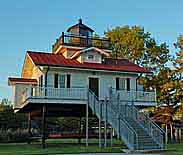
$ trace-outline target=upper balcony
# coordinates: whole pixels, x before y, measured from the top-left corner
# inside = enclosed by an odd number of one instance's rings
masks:
[[[62,35],[57,39],[55,44],[52,47],[52,51],[54,52],[62,45],[78,47],[96,47],[102,49],[110,50],[111,49],[110,45],[110,41],[107,39],[101,39],[93,37],[82,35],[71,34],[71,33],[66,34],[63,32],[62,31]]]

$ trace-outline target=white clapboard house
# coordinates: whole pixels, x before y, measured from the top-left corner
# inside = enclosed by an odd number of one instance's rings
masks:
[[[151,74],[151,72],[146,69],[135,64],[126,59],[112,59],[110,56],[111,52],[110,41],[106,39],[99,39],[92,37],[93,30],[87,26],[83,24],[81,18],[78,23],[70,27],[67,31],[67,33],[62,32],[62,35],[56,41],[52,48],[52,52],[47,52],[27,51],[26,54],[20,78],[9,77],[8,83],[13,89],[13,95],[14,111],[17,112],[28,113],[30,117],[40,113],[43,117],[43,123],[45,122],[45,117],[53,115],[58,116],[84,116],[87,118],[94,113],[99,119],[99,121],[104,121],[110,124],[117,134],[131,150],[156,149],[161,149],[164,147],[163,140],[163,131],[155,123],[150,120],[148,116],[138,111],[138,106],[156,106],[156,95],[155,91],[143,91],[142,86],[138,85],[138,79],[143,74]],[[88,146],[88,125],[86,128],[86,143]],[[45,139],[45,126],[43,125],[43,144]],[[99,122],[99,145],[101,145],[100,125]]]

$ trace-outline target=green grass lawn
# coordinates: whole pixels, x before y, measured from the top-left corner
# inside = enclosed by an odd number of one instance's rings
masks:
[[[42,150],[40,142],[35,142],[29,145],[25,143],[12,143],[0,144],[0,155],[43,155],[59,154],[74,153],[84,153],[107,152],[121,152],[121,149],[123,146],[120,141],[116,140],[114,140],[114,144],[113,147],[101,148],[102,149],[99,148],[96,140],[90,140],[89,142],[89,146],[87,147],[85,146],[84,141],[85,140],[82,140],[82,144],[77,144],[77,140],[57,140],[53,139],[55,140],[47,140],[47,148]]]
[[[168,143],[167,148],[169,151],[164,154],[167,155],[183,155],[183,143],[178,143],[176,144],[169,144]]]
[[[113,140],[113,147],[101,148],[101,150],[98,146],[96,138],[89,141],[89,145],[87,148],[85,145],[84,140],[82,140],[82,144],[78,144],[76,139],[63,139],[65,140],[49,139],[51,140],[47,140],[47,148],[43,150],[40,142],[33,142],[33,143],[29,145],[26,143],[3,143],[5,144],[0,143],[0,155],[49,155],[60,154],[64,154],[71,153],[69,154],[76,153],[86,153],[105,152],[110,152],[117,153],[121,152],[121,149],[126,147],[118,140]],[[183,143],[179,143],[181,144],[169,144],[168,143],[167,148],[169,151],[161,154],[166,155],[183,155]],[[110,144],[110,141],[107,143]]]

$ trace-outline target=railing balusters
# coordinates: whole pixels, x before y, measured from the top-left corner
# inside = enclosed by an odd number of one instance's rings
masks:
[[[49,98],[53,98],[68,99],[86,100],[87,98],[87,88],[60,88],[44,87],[28,87],[30,88],[26,88],[22,95],[20,99],[20,104],[22,104],[28,97],[37,98],[45,98],[45,97],[49,99]]]
[[[164,131],[156,124],[150,119],[148,115],[141,112],[132,104],[133,105],[127,105],[127,106],[123,104],[124,100],[123,102],[121,98],[120,97],[121,102],[120,103],[121,107],[123,107],[124,111],[120,111],[121,115],[122,115],[125,117],[130,117],[132,118],[144,128],[159,145],[162,149],[164,147],[163,138]],[[136,100],[148,100],[155,101],[155,96],[154,92],[148,92],[132,91],[130,97],[133,102],[135,98],[135,92],[136,94]],[[117,95],[112,95],[112,99],[114,103],[115,102],[117,98]],[[118,91],[120,94],[120,96],[123,96],[123,92],[124,94],[128,91]],[[125,96],[129,96],[129,93],[128,95]],[[114,91],[113,94],[115,94]]]
[[[156,98],[155,91],[153,92],[154,91],[150,92],[139,91],[131,90],[130,91],[124,90],[119,90],[116,92],[120,93],[120,100],[125,101],[130,101],[145,102],[156,102]]]

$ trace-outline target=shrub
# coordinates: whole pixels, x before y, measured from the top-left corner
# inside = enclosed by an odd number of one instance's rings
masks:
[[[10,129],[6,130],[2,129],[0,129],[0,142],[4,142],[2,143],[9,142],[24,142],[28,141],[29,137],[29,135],[28,130],[24,129],[15,129],[17,130]]]

